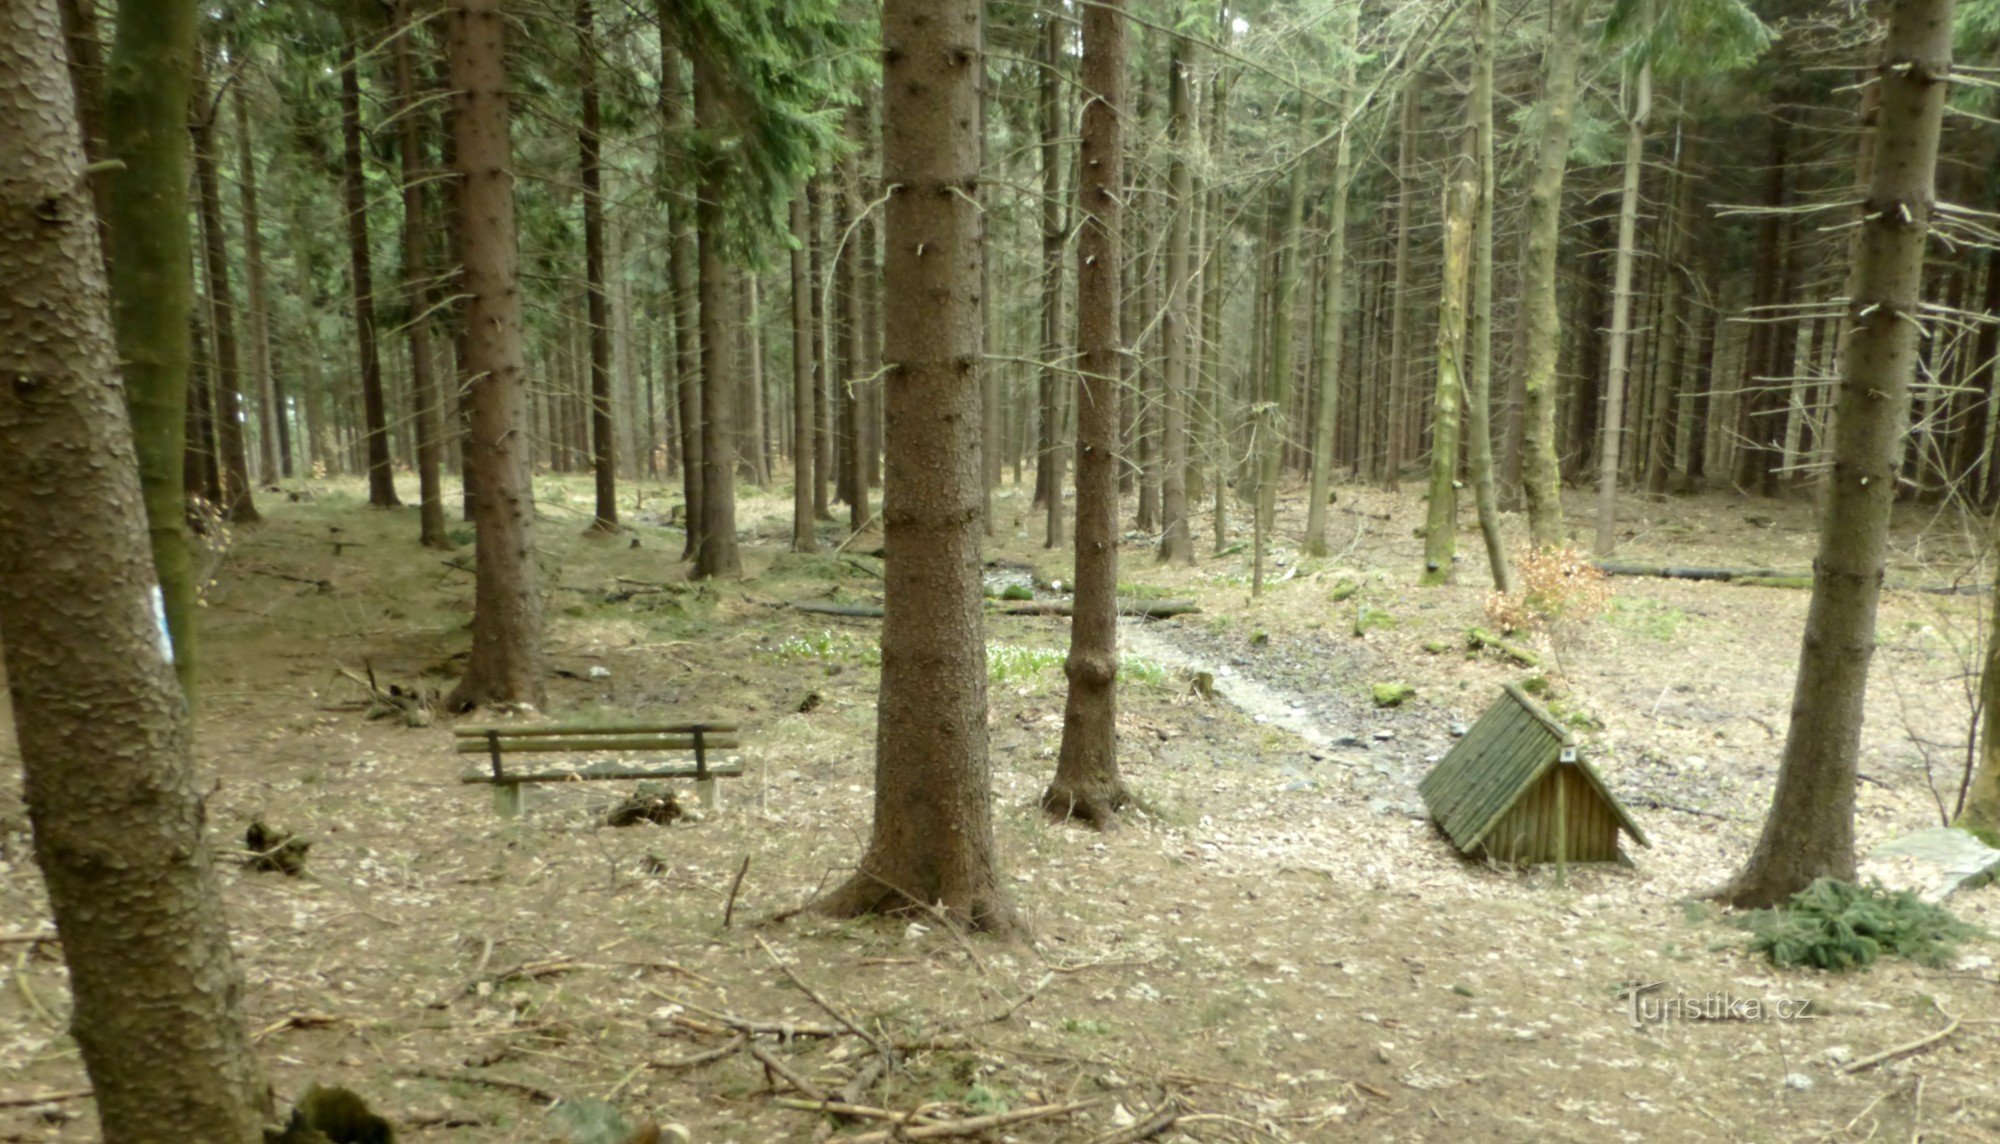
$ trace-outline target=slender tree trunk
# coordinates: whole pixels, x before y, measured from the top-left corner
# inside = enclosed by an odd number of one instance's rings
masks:
[[[888,202],[886,275],[889,449],[884,516],[886,589],[873,830],[856,874],[818,904],[831,915],[935,909],[980,928],[1012,930],[1017,922],[1000,889],[989,764],[980,548],[979,382],[980,230],[976,197],[951,191],[978,190],[978,68],[982,65],[980,0],[886,0],[883,13],[884,182],[895,189]]]
[[[693,572],[698,579],[741,575],[742,568],[735,532],[735,443],[734,438],[736,370],[726,312],[729,287],[722,253],[724,181],[720,169],[704,170],[703,185],[695,211],[699,248],[700,329],[702,421],[701,448],[702,488],[701,539]],[[696,127],[713,132],[722,114],[720,80],[704,56],[694,61],[694,106]]]
[[[1419,581],[1427,586],[1453,581],[1456,539],[1460,412],[1462,402],[1467,292],[1469,287],[1471,248],[1478,194],[1475,170],[1460,170],[1447,187],[1444,211],[1443,272],[1437,335],[1437,372],[1432,421],[1431,469],[1425,536],[1425,569]]]
[[[255,157],[252,144],[246,78],[239,78],[231,90],[237,142],[241,224],[243,233],[251,368],[256,392],[259,427],[259,479],[266,484],[279,480],[278,431],[279,412],[275,407],[266,285]]]
[[[352,39],[343,42],[339,58],[345,202],[364,413],[366,421],[369,504],[380,509],[401,505],[395,489],[390,454],[380,357],[376,336],[370,242],[368,231],[365,173],[362,163],[361,103],[359,69],[355,44]]]
[[[1205,213],[1210,222],[1210,234],[1203,248],[1206,255],[1202,279],[1202,313],[1201,372],[1204,466],[1208,471],[1212,497],[1213,551],[1220,554],[1227,546],[1228,435],[1224,412],[1226,390],[1222,370],[1225,330],[1221,317],[1225,299],[1227,260],[1231,239],[1223,217],[1223,195],[1218,189],[1207,191]],[[1205,110],[1207,143],[1212,164],[1223,162],[1227,137],[1224,129],[1229,84],[1226,70],[1218,65],[1212,80]],[[1218,0],[1216,38],[1226,50],[1233,28],[1226,0]]]
[[[1063,257],[1067,228],[1063,200],[1061,141],[1064,126],[1060,88],[1065,22],[1052,14],[1046,17],[1043,32],[1043,68],[1039,97],[1042,192],[1042,342],[1040,459],[1035,500],[1046,509],[1045,547],[1055,549],[1064,543],[1062,486],[1065,465],[1060,388],[1063,382]]]
[[[703,525],[704,494],[702,372],[704,367],[699,326],[699,261],[695,231],[698,212],[697,201],[684,176],[676,181],[671,210],[672,238],[670,248],[673,312],[677,352],[677,392],[686,531],[682,560],[694,560],[699,551]],[[688,130],[691,96],[681,81],[683,69],[680,55],[665,39],[670,22],[669,0],[658,0],[662,31],[663,85],[676,92],[668,108],[667,137]]]
[[[1269,367],[1258,422],[1258,471],[1252,596],[1261,594],[1267,550],[1274,525],[1281,439],[1285,431],[1285,412],[1289,409],[1295,348],[1293,305],[1301,275],[1301,249],[1307,164],[1302,156],[1295,158],[1286,198],[1286,216],[1281,244],[1280,263],[1271,300]]]
[[[1611,556],[1616,546],[1617,491],[1620,474],[1625,395],[1631,380],[1634,269],[1637,259],[1637,233],[1645,142],[1652,102],[1652,66],[1649,59],[1639,65],[1630,92],[1631,106],[1626,118],[1627,136],[1614,277],[1614,296],[1609,345],[1609,358],[1598,475],[1595,551],[1600,558]],[[1650,3],[1642,9],[1650,14]]]
[[[421,110],[409,42],[421,18],[417,0],[399,0],[393,50],[398,100],[402,177],[403,237],[403,270],[411,371],[411,384],[420,490],[420,545],[444,550],[452,546],[446,532],[442,487],[442,411],[431,346],[429,312],[431,308],[427,197],[425,191],[428,167],[422,131]]]
[[[790,254],[790,272],[793,378],[792,441],[794,509],[792,551],[804,553],[816,550],[812,477],[815,467],[813,433],[816,363],[813,351],[811,268],[812,233],[810,210],[804,191],[791,204],[790,222],[794,246]]]
[[[1556,435],[1558,392],[1557,362],[1560,345],[1557,260],[1560,236],[1562,195],[1582,38],[1582,26],[1589,0],[1553,0],[1551,37],[1544,56],[1541,128],[1536,139],[1526,218],[1520,288],[1521,324],[1524,332],[1522,478],[1532,544],[1544,548],[1562,545],[1565,539]]]
[[[597,77],[597,49],[592,0],[577,0],[573,14],[578,43],[581,120],[578,133],[579,163],[585,235],[586,293],[589,354],[590,440],[595,493],[593,532],[615,532],[619,530],[616,498],[617,456],[612,387],[612,320],[606,286],[607,282],[601,152],[601,111]]]
[[[476,483],[476,581],[471,653],[466,674],[447,701],[449,709],[461,712],[486,703],[545,705],[540,599],[536,586],[533,486],[529,445],[506,63],[504,0],[451,0],[446,45],[454,107],[452,119],[459,195],[470,419],[467,446]]]
[[[1921,329],[1921,288],[1946,87],[1951,67],[1952,0],[1892,0],[1879,78],[1880,103],[1867,205],[1853,243],[1849,322],[1834,425],[1833,463],[1824,503],[1815,573],[1789,729],[1770,813],[1750,862],[1720,894],[1739,907],[1765,907],[1782,901],[1819,877],[1854,879],[1853,825],[1855,773],[1899,453]]]
[[[1347,214],[1352,177],[1350,131],[1344,121],[1349,109],[1343,97],[1334,103],[1329,114],[1342,121],[1335,147],[1333,171],[1328,192],[1328,232],[1319,349],[1316,362],[1318,398],[1312,445],[1305,546],[1309,555],[1320,557],[1327,555],[1326,530],[1335,445],[1345,318]],[[1350,6],[1343,17],[1341,39],[1352,46],[1358,34],[1359,4]],[[1340,86],[1343,91],[1353,86],[1353,66],[1344,62]]]
[[[1122,143],[1119,116],[1124,108],[1125,25],[1122,0],[1109,0],[1083,10],[1081,173],[1078,196],[1083,218],[1078,247],[1077,516],[1074,566],[1075,590],[1070,646],[1065,668],[1068,686],[1063,733],[1055,777],[1043,795],[1042,806],[1050,815],[1110,828],[1129,799],[1116,760],[1118,497],[1117,489],[1119,380],[1123,345],[1119,325],[1120,236]],[[1176,59],[1174,87],[1183,88]]]
[[[1382,477],[1385,487],[1392,492],[1399,488],[1403,434],[1399,411],[1408,389],[1411,359],[1412,279],[1411,269],[1412,193],[1415,176],[1414,150],[1421,91],[1413,76],[1403,95],[1398,141],[1394,279],[1390,342],[1389,377],[1386,395],[1377,408],[1382,427],[1383,462]]]
[[[235,335],[236,308],[229,278],[217,167],[219,145],[215,120],[220,110],[209,97],[206,79],[207,52],[200,51],[195,78],[195,162],[205,245],[203,262],[212,306],[217,412],[216,444],[222,475],[222,505],[231,522],[254,523],[261,519],[254,502],[244,437],[245,404],[241,392],[239,351]]]
[[[834,480],[832,405],[831,401],[833,334],[829,317],[831,267],[826,265],[825,206],[824,181],[815,179],[807,185],[815,240],[812,246],[811,275],[814,320],[813,345],[817,376],[814,388],[813,512],[815,520],[832,520],[830,488]]]
[[[1770,117],[1770,132],[1765,171],[1765,215],[1759,220],[1755,252],[1754,282],[1751,303],[1755,320],[1750,326],[1742,363],[1740,392],[1736,400],[1736,439],[1739,443],[1732,468],[1732,479],[1742,489],[1761,488],[1766,473],[1774,473],[1779,465],[1774,455],[1783,423],[1771,415],[1777,407],[1772,375],[1778,373],[1772,360],[1780,329],[1768,307],[1788,300],[1786,221],[1781,213],[1787,201],[1791,124],[1790,109],[1780,104]]]
[[[1472,245],[1472,298],[1465,339],[1465,355],[1471,366],[1467,384],[1467,432],[1470,436],[1468,455],[1479,523],[1495,589],[1503,594],[1513,592],[1513,576],[1500,529],[1493,446],[1491,402],[1494,351],[1492,335],[1495,165],[1493,107],[1494,0],[1474,0],[1474,72],[1470,108],[1478,182]]]
[[[221,894],[203,833],[207,784],[197,777],[189,752],[191,718],[173,676],[162,597],[142,523],[145,511],[119,378],[99,235],[53,0],[25,0],[0,6],[0,250],[0,471],[0,633],[37,859],[61,940],[71,996],[70,1028],[94,1090],[101,1136],[111,1144],[252,1144],[270,1107],[245,1025],[242,975],[231,950]],[[164,133],[185,139],[186,67],[195,48],[193,7],[154,2],[121,32],[115,60],[132,59],[121,37],[155,31],[182,53],[147,78],[164,104]],[[111,98],[113,155],[134,123],[122,79]]]
[[[1187,493],[1188,450],[1186,413],[1189,385],[1188,313],[1193,285],[1190,274],[1190,233],[1194,203],[1191,169],[1187,159],[1195,130],[1188,75],[1190,46],[1185,38],[1175,37],[1169,59],[1169,134],[1172,153],[1168,177],[1170,219],[1166,260],[1166,297],[1161,329],[1164,354],[1162,397],[1162,538],[1159,551],[1160,561],[1192,565],[1194,558]],[[1079,482],[1083,460],[1079,454]],[[1079,411],[1079,435],[1083,416]]]
[[[1661,372],[1652,394],[1651,423],[1644,480],[1649,496],[1665,496],[1680,435],[1676,421],[1676,407],[1685,388],[1682,378],[1686,340],[1682,330],[1682,278],[1687,269],[1681,265],[1681,250],[1695,223],[1694,179],[1690,176],[1688,144],[1684,131],[1677,125],[1673,170],[1674,200],[1660,267],[1661,295],[1657,333],[1657,355]]]

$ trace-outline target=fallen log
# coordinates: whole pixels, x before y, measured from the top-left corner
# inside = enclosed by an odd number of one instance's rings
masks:
[[[1510,642],[1483,628],[1473,627],[1467,631],[1467,643],[1474,651],[1490,648],[1526,667],[1535,668],[1540,666],[1539,655],[1532,650]]]
[[[1126,599],[1117,601],[1119,615],[1139,618],[1160,619],[1200,612],[1200,606],[1191,600],[1153,600]],[[1022,601],[1000,608],[1001,614],[1015,616],[1072,616],[1073,605],[1070,600]]]
[[[876,605],[855,605],[841,604],[819,601],[793,601],[788,605],[793,609],[810,613],[855,618],[881,618],[884,614],[883,606]]]
[[[1765,569],[1739,569],[1603,563],[1598,563],[1597,568],[1606,575],[1679,579],[1698,581],[1777,580],[1797,578],[1802,574]],[[1810,574],[1803,575],[1810,581]]]
[[[1118,601],[1119,615],[1139,618],[1160,619],[1200,612],[1200,606],[1191,600],[1145,600],[1130,599]],[[796,610],[816,614],[853,618],[881,618],[885,612],[880,605],[854,605],[815,601],[792,601],[787,605]],[[1072,614],[1072,603],[1066,599],[1016,602],[997,609],[999,614],[1013,616],[1048,616],[1067,617]]]

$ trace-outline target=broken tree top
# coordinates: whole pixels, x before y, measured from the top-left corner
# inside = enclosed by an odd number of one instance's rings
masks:
[[[1578,757],[1569,733],[1518,686],[1508,682],[1501,697],[1419,784],[1419,791],[1435,820],[1460,851],[1514,863],[1617,861],[1619,831],[1627,832],[1641,845],[1650,845],[1642,830],[1612,796],[1597,773]]]

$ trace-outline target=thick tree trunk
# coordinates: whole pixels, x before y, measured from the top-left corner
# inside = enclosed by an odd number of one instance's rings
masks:
[[[1815,575],[1787,739],[1771,810],[1755,853],[1721,896],[1741,907],[1773,906],[1821,876],[1854,879],[1853,827],[1855,774],[1898,458],[1921,327],[1921,287],[1943,108],[1951,62],[1953,0],[1892,0],[1880,74],[1879,130],[1873,134],[1872,176],[1852,250],[1849,324],[1834,422],[1833,466],[1824,503]]]
[[[1470,284],[1470,250],[1478,190],[1473,171],[1462,170],[1447,187],[1444,210],[1443,275],[1437,333],[1437,378],[1433,403],[1431,461],[1425,541],[1425,569],[1419,581],[1427,586],[1453,581],[1456,539],[1460,412],[1464,386],[1463,375],[1467,292]]]
[[[370,245],[366,207],[366,178],[362,163],[361,98],[357,48],[351,39],[342,43],[339,60],[343,146],[343,180],[366,435],[370,506],[384,508],[401,505],[395,489],[390,455],[382,374],[375,319]]]
[[[442,498],[442,409],[431,344],[431,308],[427,195],[428,164],[423,137],[420,101],[409,42],[421,17],[416,0],[399,0],[393,50],[400,122],[403,224],[403,274],[411,371],[411,386],[420,492],[420,545],[438,549],[450,549]]]
[[[540,601],[536,586],[533,486],[531,476],[507,81],[503,0],[452,0],[447,29],[459,200],[470,415],[469,458],[476,482],[476,582],[472,645],[467,674],[448,700],[448,708],[459,712],[487,703],[545,704]]]
[[[1053,816],[1111,828],[1129,797],[1119,772],[1116,753],[1118,497],[1117,487],[1119,379],[1123,346],[1119,325],[1122,134],[1118,117],[1124,109],[1125,26],[1122,0],[1110,0],[1083,10],[1082,120],[1078,198],[1083,217],[1078,249],[1077,513],[1071,641],[1065,667],[1068,685],[1063,732],[1055,777],[1041,798],[1043,809]],[[1174,87],[1183,89],[1176,60]],[[1181,277],[1170,270],[1170,292]]]
[[[110,288],[112,315],[151,548],[173,646],[173,667],[189,703],[195,699],[197,585],[188,546],[184,473],[194,290],[188,196],[191,140],[187,130],[198,17],[190,0],[120,0],[104,97],[106,152],[123,166],[110,174]]]
[[[102,252],[53,0],[0,4],[0,308],[0,532],[0,630],[36,854],[61,942],[72,1001],[70,1026],[95,1093],[101,1137],[112,1144],[253,1144],[269,1101],[244,1022],[243,986],[203,830],[206,782],[197,778],[189,753],[190,716],[174,678],[126,411],[121,404]],[[166,135],[185,139],[186,67],[194,50],[194,8],[157,2],[120,29],[119,62],[133,58],[123,36],[159,33],[153,47],[182,49],[150,75]],[[111,139],[129,142],[136,88],[114,85]],[[183,157],[171,144],[152,153]]]
[[[1560,322],[1557,292],[1557,258],[1560,238],[1562,195],[1587,0],[1554,0],[1550,40],[1544,56],[1541,125],[1537,138],[1527,206],[1520,288],[1521,321],[1525,342],[1521,479],[1528,513],[1531,543],[1544,549],[1565,543],[1556,432]]]
[[[242,397],[239,350],[235,334],[236,307],[230,281],[217,168],[219,143],[215,121],[220,109],[209,96],[206,80],[207,51],[200,51],[195,79],[195,162],[204,241],[203,263],[211,305],[215,370],[216,446],[222,477],[222,507],[232,522],[253,523],[261,518],[255,506],[244,437],[245,404]]]
[[[1633,281],[1637,254],[1637,234],[1645,142],[1652,105],[1652,66],[1650,60],[1641,63],[1632,82],[1631,103],[1626,119],[1627,135],[1614,276],[1613,310],[1609,338],[1609,359],[1599,460],[1596,514],[1595,553],[1601,559],[1610,556],[1616,548],[1616,515],[1626,392],[1630,385],[1633,339]]]
[[[1163,411],[1162,538],[1158,557],[1164,562],[1192,565],[1194,557],[1187,493],[1188,450],[1187,409],[1189,369],[1188,313],[1193,286],[1189,272],[1191,219],[1194,203],[1191,166],[1187,160],[1195,128],[1187,73],[1191,48],[1186,38],[1175,38],[1169,60],[1169,132],[1172,155],[1168,178],[1171,216],[1166,261],[1166,302],[1160,333],[1164,344]],[[1079,434],[1081,438],[1083,412],[1079,407]],[[1079,453],[1079,483],[1084,459]]]
[[[938,908],[976,927],[1005,930],[1017,925],[999,884],[989,767],[979,519],[980,229],[978,217],[978,70],[981,65],[981,0],[886,0],[882,22],[884,50],[884,182],[888,186],[886,275],[889,448],[884,515],[886,584],[873,830],[856,874],[818,903],[822,911],[837,915]]]
[[[574,15],[578,44],[581,121],[577,135],[585,237],[586,302],[589,350],[590,442],[595,491],[592,531],[615,532],[619,529],[616,497],[617,457],[612,385],[612,323],[607,286],[601,151],[601,104],[597,80],[597,40],[594,28],[592,0],[577,0]]]

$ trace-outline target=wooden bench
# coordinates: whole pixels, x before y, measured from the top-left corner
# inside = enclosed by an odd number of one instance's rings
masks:
[[[694,778],[699,803],[708,811],[719,808],[718,778],[743,775],[741,762],[711,766],[709,752],[738,748],[734,724],[696,722],[673,724],[557,724],[458,728],[454,730],[457,754],[487,754],[489,769],[462,774],[461,783],[493,785],[496,811],[505,816],[518,816],[522,803],[521,784],[613,780]],[[604,760],[576,768],[533,771],[508,771],[504,761],[509,754],[634,754],[644,752],[692,752],[693,766],[662,766],[652,760],[617,761]]]

